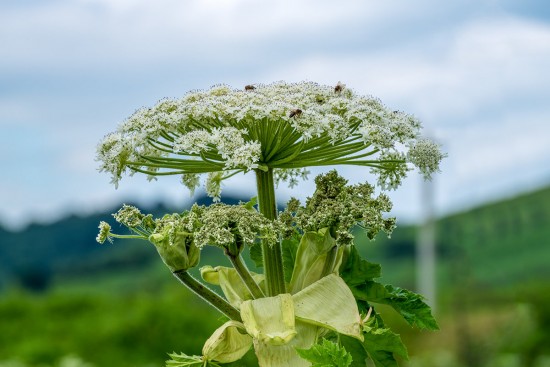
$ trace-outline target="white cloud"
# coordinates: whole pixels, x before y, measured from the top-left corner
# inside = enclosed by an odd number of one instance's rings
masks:
[[[0,41],[2,45],[0,66],[15,70],[30,68],[47,72],[61,72],[121,68],[133,70],[200,59],[204,62],[214,62],[220,64],[237,63],[264,55],[274,47],[286,47],[306,51],[316,43],[344,43],[360,31],[368,33],[372,39],[384,38],[384,30],[393,31],[395,24],[402,26],[424,17],[430,5],[429,1],[401,4],[398,8],[390,3],[349,0],[339,2],[314,0],[261,2],[249,0],[215,1],[188,1],[168,0],[156,1],[66,0],[37,4],[31,7],[9,7],[0,12]],[[280,51],[272,56],[280,57]]]
[[[28,212],[52,213],[66,207],[94,208],[121,198],[169,198],[180,203],[188,199],[186,190],[169,178],[150,184],[136,177],[122,181],[121,189],[115,192],[106,176],[97,174],[93,158],[96,141],[136,106],[155,103],[156,94],[184,93],[190,84],[224,82],[246,83],[309,79],[330,85],[340,80],[361,93],[372,93],[391,106],[418,115],[436,138],[442,139],[450,155],[438,180],[439,206],[447,208],[462,202],[478,201],[496,190],[502,192],[526,177],[548,176],[539,164],[550,159],[547,143],[550,89],[550,25],[501,13],[484,14],[478,2],[449,2],[445,7],[428,0],[404,3],[364,1],[295,1],[259,2],[250,0],[202,1],[61,0],[53,2],[37,2],[31,7],[5,7],[0,12],[0,79],[4,82],[0,87],[0,126],[9,128],[10,139],[3,138],[4,150],[29,160],[15,166],[7,158],[0,162],[8,171],[22,174],[2,178],[2,215],[21,218]],[[419,210],[416,196],[419,179],[413,176],[399,193],[393,194],[399,212],[412,216]],[[234,185],[242,190],[254,191],[252,177],[237,177],[226,184],[225,190]],[[301,193],[280,187],[280,197],[309,195],[314,186],[311,182],[300,186]],[[27,170],[51,176],[39,184],[29,181]],[[43,188],[45,182],[58,188],[48,191]],[[138,89],[144,91],[134,103]],[[344,169],[350,177],[355,169]],[[485,7],[494,5],[482,0]]]
[[[30,105],[24,101],[19,98],[8,96],[0,96],[0,127],[5,128],[9,126],[13,126],[17,125],[22,121],[27,120],[36,116],[33,110],[33,106]]]
[[[468,116],[491,105],[505,106],[509,99],[527,93],[531,96],[541,92],[550,93],[550,74],[546,71],[550,61],[550,25],[520,19],[504,18],[500,19],[478,19],[456,28],[444,35],[434,35],[428,39],[417,40],[405,47],[385,49],[377,51],[358,50],[357,54],[341,55],[318,54],[299,60],[294,60],[266,74],[264,78],[269,80],[286,79],[298,80],[304,78],[331,83],[341,79],[362,93],[372,93],[400,104],[429,118],[439,118],[451,115]]]

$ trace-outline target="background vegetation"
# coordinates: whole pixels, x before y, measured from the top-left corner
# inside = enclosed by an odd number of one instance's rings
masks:
[[[193,296],[171,276],[158,259],[154,248],[146,243],[120,241],[102,246],[94,242],[98,222],[109,217],[109,212],[86,217],[73,216],[49,225],[32,225],[19,233],[0,229],[0,367],[37,367],[162,366],[168,352],[177,351],[199,354],[204,341],[223,320],[207,306]],[[437,250],[438,317],[442,330],[436,333],[424,333],[408,329],[390,310],[379,308],[401,333],[411,355],[410,366],[538,366],[550,366],[550,216],[550,187],[538,191],[443,218],[437,221]],[[359,249],[370,261],[382,263],[384,282],[414,290],[416,227],[399,226],[390,240],[380,237],[371,243],[357,232]],[[214,249],[204,249],[202,263],[226,264],[224,257]],[[169,209],[158,207],[150,210],[159,214]]]

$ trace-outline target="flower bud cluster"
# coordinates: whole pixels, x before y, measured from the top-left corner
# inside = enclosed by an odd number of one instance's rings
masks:
[[[172,272],[182,270],[187,270],[198,265],[200,258],[200,250],[193,241],[193,234],[187,231],[192,226],[193,216],[186,213],[182,215],[176,213],[166,215],[159,219],[155,220],[155,231],[149,236],[148,240],[155,245],[159,254],[164,262]]]
[[[111,233],[111,226],[107,223],[102,221],[99,226],[100,231],[96,239],[99,243],[104,243],[106,239],[112,243],[112,238],[136,238],[147,240],[155,245],[164,262],[172,269],[179,270],[198,265],[200,249],[206,245],[213,245],[229,250],[234,255],[238,255],[243,249],[245,245],[253,245],[259,237],[269,244],[274,244],[279,238],[281,230],[279,222],[270,221],[262,215],[249,203],[240,205],[213,204],[207,207],[194,204],[190,210],[183,213],[166,214],[161,218],[153,219],[151,214],[145,215],[136,207],[124,204],[122,208],[113,215],[117,222],[127,227],[134,235],[120,235]]]
[[[316,190],[313,196],[307,199],[305,206],[301,206],[299,201],[295,199],[290,200],[286,210],[280,215],[279,219],[286,227],[285,236],[290,235],[296,227],[303,231],[317,231],[323,228],[328,228],[339,245],[350,244],[353,239],[350,230],[357,224],[364,228],[368,237],[372,240],[381,230],[390,235],[395,227],[395,218],[385,218],[383,213],[391,211],[392,205],[388,197],[382,193],[374,199],[374,187],[366,183],[350,186],[345,179],[338,175],[336,171],[332,170],[326,174],[316,176]]]
[[[226,248],[236,244],[240,253],[244,245],[253,245],[258,237],[272,244],[278,240],[279,236],[279,232],[277,226],[274,222],[268,220],[253,208],[251,209],[244,205],[215,204],[203,208],[200,219],[200,228],[194,234],[194,239],[200,249],[206,245],[213,245]]]
[[[122,208],[118,212],[113,215],[114,219],[119,223],[129,228],[136,228],[141,227],[149,231],[153,230],[156,225],[153,220],[151,214],[147,215],[142,214],[140,210],[137,207],[125,204],[123,204]]]

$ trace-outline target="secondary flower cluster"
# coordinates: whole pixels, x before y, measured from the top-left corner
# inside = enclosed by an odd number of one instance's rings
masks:
[[[170,267],[180,271],[174,263],[176,258],[187,258],[193,252],[193,262],[184,264],[186,268],[197,265],[199,250],[206,245],[218,246],[238,255],[246,245],[252,246],[258,238],[273,244],[279,239],[280,226],[278,222],[269,221],[253,208],[250,203],[241,205],[214,204],[207,207],[194,204],[190,210],[180,214],[176,213],[165,215],[161,218],[153,219],[151,214],[145,215],[137,208],[126,204],[113,216],[117,222],[127,227],[134,235],[120,235],[111,233],[111,226],[103,220],[99,226],[100,231],[96,239],[99,243],[103,243],[107,240],[111,242],[113,238],[137,238],[149,241],[154,244],[165,262],[171,263]]]
[[[257,238],[261,238],[271,244],[275,243],[279,238],[277,226],[274,222],[268,220],[253,208],[242,205],[213,204],[207,207],[200,207],[200,228],[194,234],[195,241],[200,248],[209,244],[225,248],[235,244],[239,245],[239,252],[244,245],[253,245]]]
[[[358,95],[340,83],[335,87],[308,82],[292,83],[278,82],[273,84],[248,86],[243,89],[234,89],[222,84],[205,91],[193,91],[178,99],[164,99],[151,108],[141,108],[119,126],[118,130],[106,136],[98,147],[97,158],[101,163],[100,170],[110,172],[116,185],[123,174],[139,172],[149,175],[181,174],[183,183],[193,190],[199,183],[198,174],[209,173],[206,184],[210,196],[219,197],[219,183],[232,174],[252,170],[267,170],[271,168],[280,171],[277,177],[295,184],[298,177],[303,176],[305,167],[342,164],[368,166],[379,178],[379,184],[386,188],[396,188],[413,164],[427,177],[437,170],[443,155],[436,144],[420,136],[421,123],[413,116],[387,108],[376,98]]]
[[[381,194],[374,199],[374,187],[366,183],[354,185],[347,185],[347,180],[337,174],[335,169],[326,174],[315,177],[316,190],[313,196],[307,199],[305,206],[301,206],[297,199],[290,200],[285,211],[281,213],[279,219],[286,227],[286,236],[291,235],[296,228],[305,231],[317,231],[323,228],[328,228],[338,245],[347,245],[352,243],[354,237],[350,232],[354,226],[358,225],[365,229],[368,238],[373,239],[381,230],[389,236],[395,227],[395,218],[385,218],[384,213],[391,211],[392,205],[387,195]]]

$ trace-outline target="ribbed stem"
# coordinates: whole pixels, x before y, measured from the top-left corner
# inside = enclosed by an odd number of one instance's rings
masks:
[[[228,303],[227,301],[211,290],[198,281],[185,270],[174,271],[173,275],[183,284],[189,288],[189,289],[226,316],[233,320],[242,322],[241,316],[239,311]]]
[[[248,269],[244,263],[242,258],[240,255],[234,256],[228,255],[229,259],[236,271],[252,295],[254,299],[262,298],[266,296],[253,278]]]
[[[262,244],[263,262],[265,271],[266,285],[266,290],[269,296],[275,296],[279,294],[286,293],[286,288],[284,280],[284,274],[282,258],[282,251],[280,242],[271,245],[264,241]],[[259,210],[267,219],[274,220],[277,216],[277,209],[275,197],[274,179],[273,174],[273,169],[269,168],[266,172],[258,169],[257,168],[256,173],[258,197]]]

